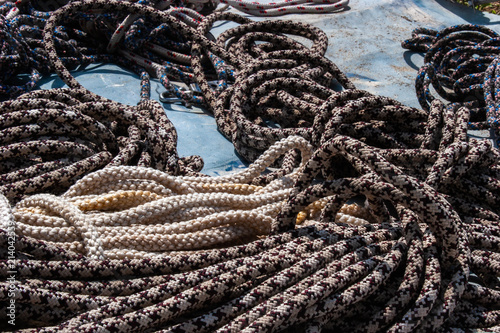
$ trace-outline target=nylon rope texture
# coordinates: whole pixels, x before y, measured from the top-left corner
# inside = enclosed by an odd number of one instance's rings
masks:
[[[193,26],[157,8],[129,2],[93,0],[72,3],[53,12],[44,28],[44,44],[49,62],[71,89],[34,92],[24,96],[44,96],[46,106],[61,111],[61,120],[48,128],[57,129],[67,121],[90,122],[113,138],[119,121],[130,114],[151,121],[156,115],[142,104],[161,109],[158,103],[148,100],[148,75],[141,76],[142,102],[133,107],[107,100],[81,87],[60,59],[53,30],[73,14],[120,12],[119,24],[129,15],[146,18],[155,25],[166,23],[191,42],[191,65],[204,105],[213,113],[219,129],[252,164],[247,171],[221,178],[202,176],[193,168],[182,169],[170,132],[168,153],[150,146],[149,139],[142,142],[134,152],[161,151],[158,165],[111,165],[77,176],[57,193],[35,194],[16,201],[0,195],[1,245],[0,313],[7,313],[11,286],[8,279],[12,263],[17,269],[15,288],[16,318],[22,331],[58,332],[62,331],[257,332],[289,331],[414,332],[498,331],[500,326],[500,185],[500,151],[489,142],[466,136],[472,111],[465,105],[432,100],[424,110],[404,106],[396,100],[357,89],[334,63],[324,57],[328,41],[324,32],[307,24],[288,21],[254,21],[232,13],[214,13]],[[215,88],[210,83],[213,66],[210,56],[220,59],[233,74],[234,84]],[[238,25],[213,38],[208,33],[217,21],[232,21]],[[67,140],[69,144],[82,144],[92,156],[102,142]],[[17,258],[9,260],[7,248],[14,228]],[[171,126],[166,116],[154,131]],[[140,134],[129,128],[124,143]],[[309,48],[288,36],[309,39]],[[24,115],[43,116],[45,112],[28,110]],[[196,158],[187,158],[186,165],[197,165]]]
[[[494,31],[484,26],[472,25],[459,25],[446,28],[440,31],[424,28],[415,29],[412,33],[412,37],[402,43],[402,47],[415,51],[425,52],[424,64],[420,69],[416,81],[416,90],[420,105],[428,111],[430,103],[436,98],[431,91],[431,85],[439,96],[450,103],[457,103],[468,107],[471,111],[470,129],[492,129],[496,138],[497,146],[500,142],[500,128],[499,119],[500,113],[498,105],[499,91],[498,57],[500,53],[500,36]]]

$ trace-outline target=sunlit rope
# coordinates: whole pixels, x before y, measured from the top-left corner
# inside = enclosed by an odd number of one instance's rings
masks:
[[[134,107],[128,106],[93,95],[85,89],[62,89],[41,90],[28,93],[16,99],[0,103],[0,140],[2,144],[0,158],[2,162],[0,181],[0,190],[10,199],[17,200],[24,195],[44,192],[50,189],[56,192],[64,191],[79,178],[90,172],[106,166],[129,165],[148,166],[174,174],[187,174],[201,170],[202,165],[199,160],[184,163],[177,155],[177,133],[160,104],[155,101],[144,100]]]
[[[296,13],[314,13],[321,14],[341,11],[346,9],[349,3],[349,0],[335,0],[331,1],[315,0],[298,0],[271,2],[253,2],[241,0],[219,0],[221,3],[226,4],[237,10],[257,16],[277,16]]]
[[[234,133],[242,153],[247,145],[258,162],[246,173],[220,178],[191,176],[175,178],[154,170],[134,167],[111,167],[86,175],[63,196],[43,195],[29,197],[14,208],[1,196],[2,249],[7,243],[6,225],[19,225],[29,236],[19,233],[16,250],[19,254],[15,302],[21,328],[40,328],[46,331],[84,331],[103,330],[156,331],[257,332],[282,330],[375,332],[452,331],[479,329],[492,332],[500,327],[500,296],[498,292],[500,235],[499,152],[490,142],[466,137],[470,111],[466,106],[432,100],[427,110],[410,109],[393,100],[356,89],[333,63],[324,59],[325,39],[321,32],[304,24],[255,22],[230,13],[210,15],[194,29],[180,21],[170,21],[166,14],[151,7],[108,1],[74,3],[70,10],[85,11],[93,8],[138,13],[179,26],[193,41],[193,65],[203,53],[212,53],[236,69],[236,86],[221,92],[207,93],[203,86],[209,84],[206,75],[197,75],[200,87],[212,110],[232,110],[226,119],[218,112],[217,121],[224,134],[232,139]],[[180,250],[151,254],[147,242],[122,232],[115,235],[127,241],[107,253],[98,231],[106,215],[113,222],[134,222],[125,214],[144,208],[139,215],[153,224],[159,215],[172,218],[199,217],[210,226],[210,215],[217,214],[201,203],[210,199],[220,206],[231,206],[243,197],[241,207],[253,208],[252,197],[259,212],[273,212],[268,218],[270,235],[236,246],[219,244],[220,248],[189,251],[187,244],[197,238],[182,237]],[[274,146],[275,141],[292,142],[299,135],[315,148],[313,154],[295,171],[297,153],[290,149],[277,172],[259,175],[272,159],[260,163],[255,152]],[[74,88],[80,87],[57,57],[51,34],[57,18],[51,18],[45,35],[50,59],[65,81]],[[233,20],[241,25],[211,40],[205,34],[218,19]],[[290,39],[269,34],[270,27],[311,39],[313,47],[305,48]],[[340,212],[355,201],[366,218],[357,220],[338,218]],[[9,283],[0,284],[1,311],[7,310]],[[261,205],[259,194],[275,196],[280,205]],[[136,225],[130,231],[146,230],[147,239],[154,239],[156,230]],[[0,275],[7,277],[9,260],[0,260]],[[82,237],[77,239],[62,215],[77,227]],[[151,203],[167,202],[162,196],[174,198],[172,208]],[[138,259],[99,259],[108,253],[115,257],[142,257]],[[181,225],[175,225],[170,236],[184,233]],[[238,222],[241,226],[258,220],[249,217]],[[174,213],[155,215],[154,209],[169,211]],[[194,221],[184,226],[189,231],[197,227]],[[147,94],[147,77],[143,77],[143,91]],[[73,244],[55,245],[64,238]],[[187,201],[190,190],[200,192]],[[289,192],[282,198],[279,194],[285,186]],[[281,115],[285,104],[289,120]],[[35,224],[42,223],[40,238]],[[190,208],[175,213],[176,206]],[[216,217],[216,228],[225,222]],[[214,199],[211,193],[225,191]],[[161,230],[170,227],[165,223],[158,226]],[[286,179],[294,172],[292,184]],[[163,178],[169,186],[158,184]]]
[[[250,332],[273,331],[289,327],[314,329],[335,325],[355,331],[405,331],[467,328],[482,324],[485,331],[500,324],[494,310],[500,296],[491,281],[498,273],[495,262],[498,252],[491,235],[488,242],[477,232],[485,227],[498,236],[498,223],[464,225],[448,201],[429,186],[406,174],[382,156],[384,152],[347,137],[335,136],[316,151],[301,170],[292,194],[272,225],[277,234],[243,245],[199,252],[173,254],[137,260],[101,260],[84,259],[64,250],[55,250],[52,244],[24,236],[19,237],[19,251],[38,250],[32,254],[46,260],[20,259],[18,265],[28,265],[20,273],[16,301],[19,306],[19,318],[43,318],[54,326],[44,329],[49,331],[78,329],[84,331],[100,328],[112,330],[125,325],[139,329],[222,331],[241,330]],[[324,197],[333,200],[328,209],[334,211],[350,197],[362,194],[369,198],[373,216],[381,223],[351,226],[318,221],[305,227],[293,228],[298,213],[312,202]],[[336,153],[353,162],[350,166],[361,172],[359,177],[343,177],[317,183],[312,182]],[[469,267],[483,280],[482,284],[468,284]],[[15,220],[17,213],[9,213],[9,206],[3,205],[4,214]],[[35,295],[40,303],[26,306]],[[55,299],[60,306],[41,306],[46,302],[54,303]],[[131,279],[116,278],[124,275],[135,277]],[[385,210],[390,207],[396,211],[390,214]]]
[[[277,215],[283,202],[290,194],[297,170],[262,187],[248,184],[276,159],[290,150],[301,149],[302,165],[310,158],[311,146],[301,137],[291,137],[274,145],[257,161],[246,170],[236,175],[217,177],[177,177],[152,169],[137,167],[107,167],[80,180],[60,197],[46,194],[28,197],[17,204],[15,214],[19,233],[50,242],[55,245],[96,258],[148,257],[159,255],[166,251],[188,250],[213,247],[269,233],[272,219]]]

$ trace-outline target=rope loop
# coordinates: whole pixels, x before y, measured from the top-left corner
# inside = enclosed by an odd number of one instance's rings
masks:
[[[431,86],[439,96],[450,103],[457,103],[470,109],[470,117],[469,128],[475,130],[491,128],[494,133],[498,132],[498,117],[493,95],[496,78],[496,66],[500,52],[500,35],[487,27],[475,25],[457,25],[438,31],[427,29],[417,29],[412,34],[412,38],[403,42],[402,46],[410,50],[425,52],[424,64],[420,69],[416,79],[416,91],[419,102],[423,109],[429,111],[431,103],[437,98],[431,90]]]
[[[0,103],[2,111],[0,136],[2,143],[2,157],[5,161],[1,174],[2,184],[0,188],[9,199],[17,200],[24,195],[37,193],[51,189],[56,193],[68,187],[81,176],[106,166],[115,165],[136,165],[153,167],[174,174],[179,174],[179,159],[176,148],[177,136],[175,128],[166,116],[160,104],[155,101],[144,101],[137,107],[127,106],[90,95],[86,89],[72,89],[63,88],[46,91],[37,91],[23,95],[17,99]],[[184,174],[193,174],[200,170],[199,160],[185,163],[182,170]]]

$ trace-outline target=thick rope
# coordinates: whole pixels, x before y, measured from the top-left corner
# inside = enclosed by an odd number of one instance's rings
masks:
[[[404,173],[384,157],[384,152],[347,137],[335,136],[316,151],[301,171],[290,196],[272,225],[281,232],[244,245],[194,253],[181,253],[128,261],[80,259],[71,252],[62,252],[71,261],[51,261],[20,260],[19,265],[27,265],[21,272],[17,301],[20,305],[36,296],[42,304],[56,298],[61,307],[21,307],[24,319],[36,315],[58,325],[44,330],[91,330],[97,327],[108,330],[128,328],[143,329],[222,331],[237,330],[257,332],[313,325],[324,327],[335,323],[363,331],[434,331],[440,328],[476,327],[479,322],[493,326],[500,324],[493,314],[499,299],[491,278],[499,274],[497,264],[499,224],[493,221],[487,223],[478,215],[465,225],[448,198],[435,191],[430,185]],[[370,203],[373,218],[383,223],[354,226],[328,223],[326,211],[314,224],[294,229],[297,214],[314,201],[327,197],[333,204],[328,209],[335,213],[343,202],[356,195],[364,195]],[[310,183],[335,154],[343,155],[361,175],[357,177],[338,178],[318,183]],[[33,247],[31,237],[20,236],[20,249]],[[93,180],[84,178],[74,194],[91,187]],[[482,279],[480,285],[468,283],[469,269]],[[37,242],[47,243],[42,254],[45,260],[53,245],[44,241]],[[72,276],[71,280],[56,278],[60,274]],[[135,277],[131,279],[115,279],[122,274]],[[114,208],[112,199],[102,207]],[[152,170],[143,178],[154,179]],[[109,175],[116,175],[112,168],[105,171]],[[432,170],[442,163],[438,157]],[[12,217],[15,221],[19,213],[13,210]],[[99,187],[90,191],[99,193]],[[60,256],[60,249],[53,256]],[[448,156],[446,150],[440,156]],[[100,197],[90,196],[94,201]]]
[[[50,191],[60,192],[65,190],[79,178],[88,173],[106,166],[129,165],[148,166],[174,174],[187,173],[201,170],[202,165],[179,162],[176,148],[177,136],[175,128],[165,115],[164,111],[159,103],[152,101],[145,101],[134,107],[124,105],[97,97],[84,89],[71,90],[63,88],[54,90],[30,92],[16,99],[0,103],[1,112],[0,117],[1,129],[0,134],[2,167],[0,189],[9,199],[17,200],[24,195]],[[193,166],[195,170],[190,169],[189,165]]]
[[[300,149],[304,165],[311,155],[311,146],[301,137],[292,137],[274,145],[254,164],[240,174],[224,177],[175,177],[153,169],[137,167],[107,167],[80,180],[61,197],[45,194],[28,197],[17,204],[15,212],[18,231],[24,235],[48,241],[60,247],[94,257],[120,258],[151,257],[167,251],[189,250],[212,247],[235,242],[242,239],[269,234],[272,220],[276,217],[284,200],[289,196],[297,171],[291,173],[263,187],[246,184],[280,156],[293,149]]]
[[[446,28],[440,31],[423,28],[415,29],[412,33],[412,38],[403,42],[402,46],[413,51],[425,52],[424,64],[420,69],[416,81],[416,91],[420,104],[425,110],[429,110],[430,104],[436,97],[429,88],[433,87],[440,97],[450,102],[465,106],[471,109],[471,120],[468,124],[472,130],[491,128],[496,135],[496,141],[500,140],[499,111],[496,101],[498,93],[498,75],[496,69],[500,52],[500,36],[494,31],[486,27],[475,25],[458,25]]]
[[[154,8],[131,3],[97,0],[73,3],[56,11],[46,24],[45,38],[49,60],[67,83],[95,105],[112,103],[82,89],[59,59],[52,33],[64,14],[100,10],[151,17],[155,22],[167,22],[192,40],[192,68],[206,104],[214,114],[219,128],[246,158],[257,161],[244,173],[222,178],[171,175],[143,167],[110,166],[84,176],[63,195],[44,194],[28,197],[14,206],[1,198],[2,249],[8,244],[7,225],[16,225],[17,276],[15,299],[20,328],[47,331],[220,331],[269,332],[288,329],[292,331],[419,332],[474,330],[498,331],[500,326],[500,296],[498,289],[500,270],[500,153],[491,143],[466,137],[472,111],[464,105],[429,101],[428,111],[406,107],[393,100],[356,89],[335,65],[324,58],[327,42],[324,33],[308,25],[289,22],[254,22],[231,13],[212,14],[194,27]],[[213,89],[203,65],[212,54],[234,70],[235,84],[232,88]],[[217,20],[232,20],[240,25],[212,39],[206,35]],[[0,292],[3,312],[9,303],[9,282],[2,282]],[[270,30],[311,40],[309,48]],[[9,261],[5,254],[0,261],[0,275],[8,278]],[[274,163],[282,168],[271,173],[261,172],[286,151],[286,157]],[[71,96],[64,103],[86,104],[81,99]],[[147,100],[147,75],[143,75],[143,98]]]

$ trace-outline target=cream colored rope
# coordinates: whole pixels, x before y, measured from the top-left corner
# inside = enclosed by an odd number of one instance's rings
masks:
[[[304,138],[293,136],[278,142],[244,171],[233,175],[217,177],[177,177],[151,168],[127,166],[109,167],[90,174],[81,179],[62,195],[42,194],[31,196],[19,202],[13,209],[17,233],[45,241],[66,249],[81,253],[93,258],[145,258],[158,255],[165,251],[194,250],[236,243],[270,233],[271,223],[280,211],[283,203],[290,195],[298,173],[311,156],[312,148]],[[300,167],[273,181],[264,186],[248,185],[252,180],[259,176],[279,157],[294,149],[300,150],[302,159]]]
[[[292,136],[276,143],[248,168],[238,174],[216,177],[176,177],[151,168],[128,166],[109,167],[90,174],[81,179],[62,195],[42,194],[31,196],[19,202],[13,210],[17,233],[46,241],[62,248],[84,254],[93,258],[145,258],[179,250],[196,250],[230,244],[237,244],[269,233],[271,225],[280,211],[284,202],[291,194],[294,183],[303,165],[310,159],[313,147],[302,137]],[[276,159],[295,149],[300,150],[302,161],[299,167],[264,186],[247,184],[263,173]],[[366,224],[366,220],[356,217],[357,205],[339,213],[345,223]],[[312,218],[324,205],[324,200],[311,205],[309,214]]]

